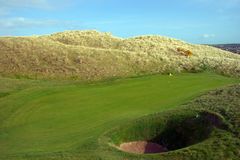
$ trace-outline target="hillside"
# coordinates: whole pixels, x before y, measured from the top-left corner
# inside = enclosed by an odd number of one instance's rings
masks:
[[[125,77],[148,74],[176,72],[197,72],[205,70],[212,70],[219,73],[227,75],[233,75],[240,78],[240,56],[223,50],[208,46],[202,45],[195,45],[186,43],[182,41],[160,36],[142,36],[125,39],[114,37],[108,33],[103,33],[95,31],[65,31],[67,32],[56,33],[51,35],[24,37],[0,37],[0,74],[15,77],[42,78],[60,78],[90,80],[95,80],[112,78],[117,77]],[[179,52],[179,48],[191,52],[193,56],[186,56]]]

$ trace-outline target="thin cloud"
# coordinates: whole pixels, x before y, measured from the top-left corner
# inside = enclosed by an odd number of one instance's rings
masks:
[[[0,0],[1,8],[3,7],[11,9],[9,8],[42,8],[46,9],[50,7],[51,6],[48,0]]]
[[[202,37],[207,39],[216,37],[216,35],[214,34],[203,34]]]
[[[10,13],[14,11],[15,9],[19,10],[28,8],[29,9],[35,9],[48,10],[52,10],[60,8],[63,8],[72,4],[73,1],[71,0],[67,1],[69,0],[0,0],[0,15],[1,17],[1,13]]]
[[[3,8],[0,7],[0,16],[5,16],[9,14],[9,11],[7,9]]]
[[[41,29],[55,29],[57,28],[61,30],[70,30],[83,28],[81,27],[84,26],[81,22],[77,21],[73,21],[69,20],[67,21],[63,20],[45,19],[31,19],[23,17],[15,17],[13,18],[4,18],[0,19],[0,36],[18,35],[18,33],[24,30],[39,31],[41,31]],[[34,34],[37,34],[39,32],[34,32]]]
[[[29,19],[22,17],[17,17],[13,18],[10,18],[0,19],[0,23],[1,29],[10,29],[28,27],[44,27],[53,26],[59,24],[60,24],[60,22],[55,20],[37,20]]]

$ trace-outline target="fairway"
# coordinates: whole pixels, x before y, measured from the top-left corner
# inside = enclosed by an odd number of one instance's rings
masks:
[[[30,87],[0,98],[0,159],[4,159],[15,155],[14,160],[19,156],[30,154],[37,154],[39,155],[50,154],[53,158],[55,153],[63,152],[84,154],[92,152],[98,154],[98,138],[105,132],[112,128],[148,114],[159,112],[176,107],[181,104],[185,103],[194,98],[209,90],[232,84],[239,83],[239,79],[230,78],[208,72],[206,73],[185,73],[172,76],[164,75],[157,75],[135,78],[131,78],[111,81],[93,84],[70,84],[49,86],[45,86],[39,83],[37,87]]]

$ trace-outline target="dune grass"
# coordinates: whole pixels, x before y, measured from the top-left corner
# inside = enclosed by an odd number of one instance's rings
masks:
[[[110,81],[96,84],[67,83],[63,84],[57,84],[53,82],[45,81],[40,80],[36,85],[30,85],[24,88],[19,91],[15,91],[16,80],[8,87],[0,85],[0,88],[4,88],[9,94],[0,98],[0,159],[84,159],[101,159],[101,145],[98,141],[100,136],[105,132],[112,128],[148,114],[159,112],[175,108],[180,105],[209,90],[222,86],[239,83],[239,79],[225,77],[212,73],[186,73],[182,74],[177,74],[173,76],[159,75]],[[110,155],[105,155],[104,159],[110,159],[115,158]],[[8,83],[12,82],[7,79]]]
[[[158,36],[142,36],[124,39],[115,37],[108,33],[103,33],[95,31],[65,31],[67,32],[56,33],[51,35],[30,37],[0,37],[0,75],[16,77],[25,77],[35,79],[70,79],[93,80],[100,80],[112,78],[127,77],[163,73],[161,74],[188,72],[200,72],[209,70],[229,76],[240,77],[240,55],[238,55],[212,47],[203,45],[195,45],[171,38]],[[179,52],[179,48],[193,54],[190,56],[186,56]]]

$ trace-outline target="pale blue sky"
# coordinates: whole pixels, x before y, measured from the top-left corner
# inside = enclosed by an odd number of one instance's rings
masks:
[[[162,35],[184,40],[188,42],[197,43],[240,43],[240,0],[119,0],[61,0],[0,0],[0,35],[4,36],[13,35],[38,35],[67,30],[80,30],[93,29],[101,31],[110,32],[115,36],[128,37],[140,35],[153,34]]]

